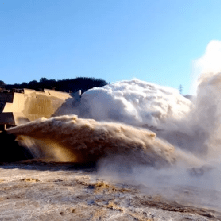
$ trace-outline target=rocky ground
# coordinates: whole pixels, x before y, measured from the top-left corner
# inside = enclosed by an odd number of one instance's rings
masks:
[[[4,164],[0,166],[0,220],[59,220],[74,220],[78,221],[89,220],[111,220],[128,221],[133,220],[146,221],[169,220],[221,220],[221,212],[218,210],[199,207],[178,202],[176,199],[166,199],[158,194],[151,193],[151,191],[144,191],[143,187],[104,179],[99,175],[94,167],[86,168],[78,165],[65,163],[66,164],[38,161],[27,161],[18,163]],[[192,195],[191,191],[183,190],[181,194],[187,194]]]

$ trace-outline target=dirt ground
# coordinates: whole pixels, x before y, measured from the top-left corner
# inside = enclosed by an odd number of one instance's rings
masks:
[[[99,220],[128,221],[133,220],[146,221],[169,220],[221,220],[221,212],[217,210],[182,204],[175,199],[169,200],[157,194],[151,194],[151,191],[146,192],[139,186],[130,185],[129,183],[120,183],[108,181],[100,177],[93,165],[86,167],[80,165],[65,163],[58,163],[29,160],[25,162],[5,164],[0,165],[0,220],[43,220],[47,221],[52,220],[74,220],[78,221],[89,220]],[[180,194],[190,194],[192,192],[184,191]]]

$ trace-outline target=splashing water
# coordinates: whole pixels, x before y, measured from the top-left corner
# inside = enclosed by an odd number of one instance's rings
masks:
[[[126,155],[134,158],[135,161],[154,165],[159,162],[172,164],[175,159],[174,150],[173,146],[155,137],[155,133],[144,129],[135,128],[127,125],[116,123],[105,123],[97,122],[92,119],[85,119],[79,118],[75,115],[70,115],[68,116],[64,116],[47,119],[43,119],[13,128],[8,131],[15,134],[18,136],[23,136],[23,141],[28,139],[34,141],[37,146],[40,146],[40,151],[34,155],[39,155],[39,152],[43,152],[47,156],[54,156],[55,159],[63,161],[84,162],[96,161],[102,157],[118,155]],[[44,156],[40,154],[42,158]]]
[[[172,88],[159,86],[155,84],[142,81],[137,79],[127,80],[108,85],[101,88],[95,88],[84,93],[82,97],[80,106],[79,106],[77,114],[81,117],[89,117],[99,121],[124,122],[124,123],[136,126],[141,126],[145,125],[151,127],[158,127],[168,118],[182,118],[186,113],[190,111],[191,105],[190,101],[179,94],[178,90]]]
[[[74,107],[66,105],[66,109],[59,111],[78,113],[80,117],[73,114],[59,116],[48,119],[44,118],[9,129],[8,132],[15,134],[22,140],[23,144],[29,147],[35,157],[58,161],[67,161],[84,163],[99,162],[99,174],[105,178],[109,177],[131,183],[140,183],[155,189],[151,191],[161,194],[171,199],[171,197],[177,198],[176,192],[165,192],[165,188],[182,190],[189,187],[209,189],[216,191],[221,191],[220,184],[221,180],[220,151],[220,140],[219,136],[220,126],[220,100],[219,96],[221,73],[210,75],[203,75],[200,82],[196,99],[192,102],[183,97],[174,89],[167,88],[137,80],[119,82],[102,88],[95,88],[83,94],[81,103]],[[221,200],[215,192],[216,199],[211,201],[209,193],[204,195],[203,205],[214,207],[221,204]],[[194,202],[201,202],[202,198],[200,194],[198,196],[194,195]],[[188,202],[193,200],[188,198]],[[184,194],[183,198],[188,197]]]
[[[32,151],[36,157],[44,157],[64,161],[83,162],[96,161],[104,157],[116,155],[129,155],[137,158],[136,162],[143,162],[155,165],[165,164],[165,162],[171,164],[185,158],[191,165],[193,161],[200,162],[202,157],[205,157],[214,153],[214,146],[220,141],[216,133],[218,129],[217,122],[219,100],[217,92],[219,88],[218,80],[220,75],[219,73],[211,78],[203,76],[203,79],[199,86],[197,99],[194,103],[180,95],[178,91],[174,89],[160,86],[135,79],[130,81],[124,81],[120,82],[100,88],[94,88],[83,94],[81,102],[77,107],[72,108],[72,112],[79,114],[80,118],[75,115],[69,115],[56,117],[48,119],[43,118],[33,122],[18,126],[9,130],[9,132],[23,137],[23,141],[29,146],[32,141]],[[211,90],[213,93],[212,99],[210,98]],[[124,123],[119,125],[116,121]],[[69,111],[67,106],[65,111]],[[194,158],[199,157],[198,161]],[[157,138],[153,137],[157,134]]]
[[[205,55],[199,61],[205,65],[203,74],[199,78],[196,98],[191,101],[179,94],[178,90],[134,79],[130,81],[123,81],[107,85],[101,88],[93,88],[82,95],[81,102],[76,104],[70,100],[57,112],[66,115],[45,119],[45,118],[9,129],[8,132],[15,134],[22,139],[24,144],[29,147],[36,158],[42,158],[63,161],[82,162],[86,163],[99,161],[101,174],[119,173],[119,168],[127,169],[129,164],[131,166],[129,182],[133,178],[136,182],[158,188],[180,186],[191,186],[221,191],[221,167],[220,163],[221,155],[221,98],[220,94],[221,88],[221,73],[217,61],[215,71],[208,71],[208,62],[203,61],[209,56]],[[221,205],[221,198],[214,199],[214,206]],[[214,41],[211,47],[214,51]],[[118,178],[123,179],[122,173]],[[166,194],[164,190],[161,194]],[[162,168],[157,170],[154,168]]]
[[[191,110],[191,102],[179,94],[177,90],[171,88],[163,87],[135,79],[131,81],[123,81],[112,85],[108,85],[102,88],[95,88],[83,94],[80,105],[71,111],[75,112],[78,111],[79,115],[87,118],[78,118],[77,115],[70,115],[55,117],[48,119],[43,118],[36,121],[15,127],[8,131],[22,137],[24,145],[29,146],[35,157],[52,159],[61,161],[84,162],[97,161],[102,158],[112,158],[117,155],[126,156],[128,160],[134,163],[137,162],[154,166],[173,165],[177,160],[184,161],[198,162],[194,157],[187,154],[178,149],[176,151],[173,145],[157,137],[150,129],[157,129],[166,127],[171,119],[181,119]],[[93,116],[93,120],[88,118]],[[115,121],[123,122],[121,124]]]

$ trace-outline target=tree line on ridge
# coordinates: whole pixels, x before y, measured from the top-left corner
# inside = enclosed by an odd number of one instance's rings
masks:
[[[58,91],[73,92],[80,91],[81,89],[82,93],[94,87],[102,87],[108,84],[105,80],[101,79],[90,78],[84,77],[78,77],[74,79],[67,79],[57,80],[53,79],[41,78],[39,82],[35,80],[28,82],[30,83],[25,83],[17,84],[19,83],[11,84],[5,84],[1,79],[0,82],[0,87],[2,91],[5,90],[9,90],[11,91],[17,89],[21,89],[26,88],[41,91],[44,89],[50,89]]]

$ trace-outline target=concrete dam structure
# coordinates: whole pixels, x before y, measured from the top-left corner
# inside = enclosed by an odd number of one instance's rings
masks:
[[[71,102],[79,101],[81,92],[80,91],[72,94],[46,89],[43,91],[37,91],[29,89],[20,89],[15,92],[1,92],[0,95],[0,158],[0,162],[12,162],[22,160],[32,159],[33,157],[32,153],[18,141],[16,136],[7,132],[7,129],[11,127],[25,123],[30,122],[43,117],[48,118],[52,117],[67,101],[67,100],[71,100]]]
[[[29,89],[23,89],[20,93],[16,92],[0,93],[0,125],[6,128],[12,126],[18,125],[23,123],[32,121],[42,117],[48,118],[52,116],[58,109],[61,105],[65,103],[66,100],[73,97],[68,93],[45,89],[44,91],[37,91]]]

